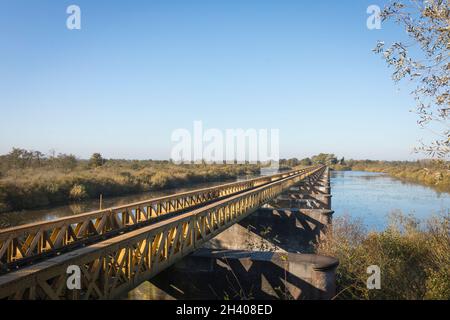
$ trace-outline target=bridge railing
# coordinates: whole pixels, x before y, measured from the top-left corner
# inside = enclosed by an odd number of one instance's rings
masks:
[[[62,255],[0,277],[0,299],[106,299],[120,296],[184,257],[227,228],[250,214],[263,205],[305,178],[321,174],[323,167],[316,167],[259,187],[210,204],[198,209],[172,217],[92,245]],[[82,290],[68,290],[66,285],[67,275],[67,266],[80,266]]]
[[[49,221],[46,221],[0,230],[0,272],[6,272],[20,265],[40,257],[92,241],[98,241],[104,239],[108,235],[116,235],[125,230],[135,228],[147,223],[158,220],[162,217],[192,209],[205,204],[266,184],[299,174],[313,171],[318,167],[310,167],[302,169],[295,170],[249,180],[225,184],[210,188],[206,188],[147,200],[125,205],[66,217]]]

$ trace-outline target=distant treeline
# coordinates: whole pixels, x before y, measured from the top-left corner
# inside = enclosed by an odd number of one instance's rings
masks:
[[[299,165],[303,165],[307,166],[315,164],[324,164],[329,165],[331,169],[342,171],[358,171],[381,172],[386,173],[393,177],[407,181],[419,183],[433,187],[440,191],[450,192],[450,165],[448,161],[438,160],[397,161],[360,160],[355,160],[351,159],[347,160],[343,157],[339,158],[332,154],[322,153],[310,158],[298,159],[296,158],[279,160],[281,164],[293,167]]]
[[[285,165],[290,167],[303,166],[309,166],[317,164],[322,164],[333,165],[339,163],[340,161],[344,161],[344,157],[340,160],[333,154],[329,154],[321,153],[319,154],[314,156],[301,159],[296,158],[286,159],[280,159],[280,165]]]
[[[362,160],[356,161],[352,159],[341,164],[340,163],[332,166],[335,170],[352,170],[357,171],[380,172],[386,173],[393,177],[410,182],[414,182],[430,186],[440,191],[450,192],[450,168],[448,162],[435,160],[403,161],[382,161]]]
[[[15,148],[9,153],[0,157],[0,212],[35,208],[92,198],[98,198],[100,194],[104,196],[116,196],[169,188],[182,187],[205,182],[223,181],[249,174],[260,174],[260,166],[247,164],[226,165],[222,164],[183,164],[177,165],[169,161],[141,160],[121,160],[105,159],[98,153],[93,154],[89,160],[77,159],[74,155],[66,154],[54,154],[46,155],[38,151],[29,151]]]

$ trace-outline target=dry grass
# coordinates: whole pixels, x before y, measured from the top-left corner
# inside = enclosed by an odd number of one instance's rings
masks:
[[[242,175],[259,173],[259,167],[255,165],[177,165],[166,162],[148,161],[117,161],[111,160],[102,166],[93,168],[81,162],[73,169],[69,170],[60,168],[43,167],[39,168],[12,169],[5,172],[0,176],[0,211],[27,209],[71,202],[89,198],[97,198],[101,193],[105,196],[115,196],[176,187],[184,187],[198,183],[230,180]]]
[[[319,254],[334,256],[338,258],[340,262],[337,272],[338,292],[337,299],[439,299],[450,300],[450,215],[431,218],[422,224],[412,217],[398,214],[391,216],[391,222],[389,228],[382,232],[366,232],[360,220],[351,221],[348,217],[335,219],[332,228],[316,249]],[[365,284],[369,275],[365,272],[370,265],[378,265],[381,270],[381,290],[369,290]]]

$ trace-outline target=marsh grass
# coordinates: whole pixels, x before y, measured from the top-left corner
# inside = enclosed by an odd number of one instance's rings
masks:
[[[178,165],[165,161],[143,161],[109,160],[103,166],[92,167],[80,160],[75,167],[71,169],[47,166],[37,167],[16,168],[3,171],[0,177],[0,212],[36,208],[59,204],[64,204],[91,198],[98,198],[100,194],[107,196],[117,196],[169,188],[184,187],[200,183],[226,181],[244,175],[254,175],[260,172],[259,166],[253,165],[224,165],[192,164]]]
[[[450,299],[450,217],[448,213],[441,216],[435,216],[422,223],[413,217],[400,214],[391,214],[389,227],[385,231],[379,232],[367,232],[361,220],[352,220],[348,217],[338,218],[333,221],[333,225],[324,238],[317,246],[317,254],[333,256],[339,259],[340,264],[337,270],[337,294],[336,299],[405,299],[409,300],[424,299],[439,299],[446,300]],[[369,265],[378,265],[381,270],[381,290],[371,290],[367,289],[366,281],[369,276],[366,271]]]

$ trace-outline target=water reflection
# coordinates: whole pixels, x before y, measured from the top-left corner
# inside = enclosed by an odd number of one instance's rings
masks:
[[[335,212],[335,216],[347,215],[354,217],[361,218],[369,229],[378,230],[384,229],[388,223],[388,215],[394,212],[401,212],[405,214],[410,214],[420,219],[425,219],[434,214],[441,214],[449,212],[450,208],[450,194],[436,191],[431,188],[417,184],[410,183],[399,180],[382,173],[378,173],[351,171],[334,171],[331,176],[332,196],[332,207]]]
[[[86,212],[97,210],[99,209],[99,200],[87,200],[85,201],[56,207],[33,210],[26,210],[3,213],[0,213],[0,229],[31,223],[46,221]],[[182,192],[186,192],[186,191],[214,186],[226,183],[233,182],[233,180],[223,181],[197,184],[190,187],[178,188],[161,191],[153,191],[139,194],[108,198],[103,198],[103,208],[118,206],[130,203]],[[242,176],[237,179],[239,181],[253,178],[256,176]]]

